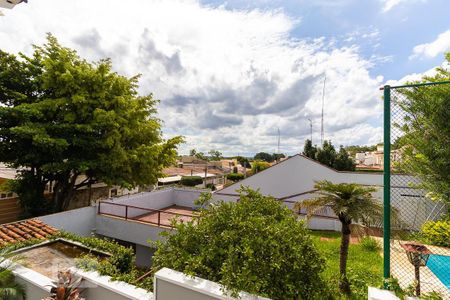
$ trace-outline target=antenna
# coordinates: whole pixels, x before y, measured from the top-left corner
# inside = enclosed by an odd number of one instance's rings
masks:
[[[312,132],[313,134],[312,129],[313,125],[312,124],[312,120],[308,118],[308,119],[310,123],[310,132],[311,138],[310,136],[311,144],[312,145],[313,145],[312,138]]]
[[[323,145],[324,137],[324,102],[325,96],[326,78],[326,72],[325,74],[323,86],[322,101],[321,124],[321,145]]]
[[[277,162],[279,161],[280,147],[280,132],[279,128],[277,128],[278,132],[278,147],[277,154],[278,154],[277,158]]]

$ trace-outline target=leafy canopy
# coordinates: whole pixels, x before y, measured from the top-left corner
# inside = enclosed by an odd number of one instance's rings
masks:
[[[382,202],[376,199],[371,194],[377,190],[377,189],[373,187],[361,186],[363,185],[352,183],[345,183],[335,184],[329,181],[325,180],[316,182],[315,186],[317,197],[296,203],[296,208],[307,210],[308,215],[312,215],[327,207],[331,208],[332,210],[340,220],[348,223],[357,222],[359,221],[364,222],[371,219],[382,219],[383,209]]]
[[[168,239],[164,242],[156,242],[158,248],[153,258],[153,265],[156,270],[166,267],[221,283],[227,289],[233,292],[243,291],[275,299],[310,299],[319,298],[324,289],[325,284],[320,275],[324,268],[324,261],[317,252],[303,222],[299,221],[291,211],[273,198],[264,196],[258,192],[247,188],[241,188],[239,202],[213,204],[200,212],[200,216],[194,221],[176,224],[176,231],[172,234],[166,233]]]
[[[349,155],[346,149],[341,145],[337,153],[335,148],[330,141],[324,140],[322,147],[313,146],[310,140],[306,139],[303,154],[304,155],[313,159],[323,164],[340,171],[354,171],[356,166],[353,160]]]
[[[395,124],[404,134],[397,142],[401,147],[402,159],[398,166],[401,170],[418,176],[422,181],[421,187],[430,192],[432,198],[438,199],[450,203],[450,102],[450,84],[437,85],[395,90],[391,93],[399,93],[397,102],[405,113],[402,124]],[[436,76],[425,76],[422,82],[441,82],[450,80],[450,70],[441,67],[436,69]],[[446,59],[450,64],[450,51],[446,55]]]
[[[61,46],[55,37],[48,35],[46,44],[34,47],[34,54],[30,57],[20,53],[18,57],[0,50],[0,160],[16,168],[22,167],[26,168],[23,173],[26,180],[19,182],[22,186],[32,182],[39,186],[51,181],[55,183],[54,201],[56,210],[65,209],[71,197],[71,192],[78,187],[80,174],[88,177],[81,185],[86,185],[100,180],[106,183],[129,187],[154,183],[161,174],[162,167],[172,162],[176,154],[176,147],[182,140],[178,137],[165,141],[161,137],[161,122],[156,117],[156,100],[150,95],[142,96],[138,94],[138,76],[127,78],[112,71],[112,63],[108,58],[92,64],[81,58],[74,50]],[[41,188],[35,197],[30,197],[40,201]]]

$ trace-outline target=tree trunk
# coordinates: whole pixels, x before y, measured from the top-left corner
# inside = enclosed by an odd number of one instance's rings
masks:
[[[61,176],[57,179],[57,183],[55,185],[55,189],[53,195],[54,211],[59,212],[63,211],[67,209],[74,195],[74,188],[78,174],[66,174]]]
[[[346,270],[349,244],[350,240],[350,232],[351,234],[350,227],[351,221],[345,220],[340,218],[342,226],[341,234],[342,233],[340,249],[340,275],[339,288],[342,293],[349,295],[351,291],[350,290],[350,285],[347,276]]]

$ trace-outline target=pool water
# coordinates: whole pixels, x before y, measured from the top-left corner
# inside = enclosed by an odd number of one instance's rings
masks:
[[[437,255],[433,254],[429,256],[429,259],[427,265],[430,270],[434,273],[436,277],[438,277],[441,282],[450,290],[450,256]]]

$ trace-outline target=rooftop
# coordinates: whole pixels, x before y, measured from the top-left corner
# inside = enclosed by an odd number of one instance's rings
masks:
[[[46,224],[40,220],[36,219],[31,219],[29,220],[21,221],[17,222],[4,224],[0,225],[0,246],[3,245],[27,240],[32,239],[44,239],[58,232],[58,230]]]

